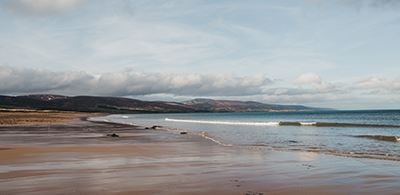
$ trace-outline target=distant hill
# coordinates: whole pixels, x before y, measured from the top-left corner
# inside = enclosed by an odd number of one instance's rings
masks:
[[[317,110],[317,108],[313,108],[297,105],[283,105],[265,104],[257,102],[249,101],[211,100],[213,99],[194,99],[189,101],[181,102],[149,101],[144,101],[135,99],[115,97],[81,96],[42,95],[27,95],[25,96],[0,96],[0,107],[3,108],[41,109],[52,110],[70,111],[91,112],[118,113],[162,113],[185,112],[258,112],[281,111],[302,111]]]
[[[193,100],[182,102],[186,105],[193,107],[197,110],[215,112],[258,112],[263,111],[267,112],[272,111],[299,111],[314,110],[316,109],[299,105],[286,105],[266,104],[258,102],[252,101],[240,101],[224,100],[202,99],[193,99]]]
[[[29,95],[27,96],[0,96],[0,107],[7,108],[17,108],[40,109],[46,109],[68,111],[94,112],[117,113],[135,113],[158,112],[194,112],[195,110],[183,104],[177,103],[144,101],[126,98],[112,97],[81,96],[74,96],[74,97],[54,95]]]

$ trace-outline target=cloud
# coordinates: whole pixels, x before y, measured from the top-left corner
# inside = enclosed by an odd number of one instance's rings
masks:
[[[361,0],[363,1],[358,0],[352,0],[352,2],[356,3],[358,1],[359,3],[360,4],[367,7],[376,8],[398,8],[400,5],[400,1],[396,0]]]
[[[318,74],[312,73],[304,73],[306,74],[302,74],[295,79],[294,83],[302,87],[305,87],[309,89],[311,88],[313,92],[314,93],[318,92],[319,93],[323,93],[339,91],[339,90],[338,86],[333,83],[322,80],[320,76]]]
[[[71,10],[83,4],[85,0],[7,0],[3,2],[6,6],[9,9],[16,12],[32,15],[50,15],[55,14],[62,13],[66,11]]]
[[[336,0],[332,1],[318,0],[309,0],[308,2],[318,5],[327,4],[332,4],[332,3],[340,5],[358,9],[367,8],[395,8],[400,6],[400,1],[396,0]]]
[[[130,71],[106,73],[98,75],[93,75],[86,72],[53,72],[45,70],[29,69],[5,67],[0,67],[0,93],[5,94],[44,93],[58,93],[72,95],[86,94],[93,95],[128,96],[159,94],[166,94],[192,96],[236,96],[258,94],[262,93],[262,88],[272,81],[264,76],[238,77],[231,75],[216,75],[182,74],[148,73]]]
[[[187,68],[190,63],[190,70],[198,65],[202,64],[206,61],[220,57],[229,52],[235,47],[235,41],[228,36],[223,36],[192,26],[174,22],[162,21],[148,21],[139,19],[136,17],[131,17],[116,16],[99,19],[94,23],[93,29],[96,33],[94,34],[84,42],[84,47],[91,55],[85,59],[90,59],[90,62],[85,64],[97,64],[107,62],[124,64],[129,61],[143,68],[167,66],[170,71],[173,67],[178,69]]]
[[[372,77],[353,82],[339,83],[325,81],[316,73],[306,73],[298,77],[293,84],[283,81],[277,83],[263,75],[247,76],[238,76],[222,74],[186,74],[154,73],[138,72],[131,70],[98,74],[92,74],[87,72],[79,71],[54,72],[49,70],[26,68],[15,68],[7,66],[0,66],[0,94],[10,94],[17,95],[24,94],[47,93],[70,95],[126,96],[148,98],[155,100],[163,99],[174,100],[182,100],[197,97],[208,97],[218,99],[230,99],[259,101],[268,103],[291,104],[305,104],[311,106],[321,106],[332,105],[338,108],[342,107],[357,106],[361,107],[369,102],[379,105],[383,102],[388,102],[392,105],[398,105],[398,95],[400,91],[400,79],[388,79],[376,77]]]
[[[307,85],[311,84],[314,85],[318,84],[317,85],[322,83],[322,80],[320,76],[314,73],[307,73],[300,75],[295,81],[295,83],[302,85]]]
[[[66,72],[62,73],[58,72],[52,72],[44,70],[26,69],[19,69],[7,67],[0,67],[0,93],[4,94],[17,93],[15,94],[24,93],[45,92],[49,91],[58,90],[68,90],[72,88],[78,89],[83,86],[88,86],[89,82],[95,77],[84,72]]]
[[[368,91],[369,94],[376,94],[389,93],[391,94],[396,93],[400,93],[400,79],[389,79],[377,77],[368,77],[370,78],[360,80],[355,83],[354,88],[365,91]]]

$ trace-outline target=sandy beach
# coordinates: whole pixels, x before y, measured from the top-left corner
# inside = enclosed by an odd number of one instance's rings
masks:
[[[43,118],[44,113],[30,113],[30,121],[16,122],[9,124],[3,124],[0,128],[0,194],[397,194],[400,190],[400,162],[380,160],[349,158],[309,152],[296,152],[274,151],[264,147],[225,147],[196,135],[182,135],[178,132],[148,129],[141,127],[114,124],[96,123],[82,120],[91,115],[89,113],[46,113],[63,119],[57,120],[33,120],[37,118]],[[21,114],[13,112],[4,112],[0,114],[2,121],[7,115],[9,121]],[[115,132],[119,137],[106,136]]]

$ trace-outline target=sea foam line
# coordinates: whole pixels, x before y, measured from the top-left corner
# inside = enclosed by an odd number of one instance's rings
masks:
[[[230,144],[226,144],[218,140],[211,137],[206,133],[208,132],[203,132],[205,131],[201,132],[201,134],[199,134],[200,136],[213,142],[226,147],[231,147],[234,145]]]
[[[191,120],[175,119],[165,118],[165,121],[178,122],[191,123],[210,124],[216,124],[231,125],[235,125],[254,126],[279,126],[279,123],[281,122],[243,122],[225,121],[214,121],[196,120]]]
[[[179,119],[175,119],[165,118],[165,121],[178,122],[188,123],[207,124],[233,125],[254,126],[303,126],[326,127],[355,127],[378,128],[400,128],[400,125],[382,124],[368,124],[346,123],[329,122],[297,121],[285,121],[263,122],[255,122],[233,121],[215,121],[201,120]]]

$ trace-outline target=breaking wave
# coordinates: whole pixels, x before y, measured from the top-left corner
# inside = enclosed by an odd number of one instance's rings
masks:
[[[262,122],[256,122],[234,121],[225,121],[203,120],[199,120],[181,119],[177,119],[165,118],[165,121],[176,122],[188,123],[207,124],[230,125],[254,126],[304,126],[327,127],[364,127],[387,128],[400,128],[400,125],[396,125],[376,124],[366,124],[348,123],[344,123],[322,122],[318,122],[296,121],[284,121]]]
[[[400,156],[398,152],[394,152],[390,150],[378,148],[371,148],[365,144],[366,148],[352,148],[332,147],[328,145],[319,145],[312,143],[303,142],[301,139],[291,138],[271,142],[267,140],[258,142],[242,143],[223,139],[223,136],[218,136],[215,134],[204,131],[188,131],[181,129],[165,127],[164,126],[158,130],[164,130],[178,134],[183,131],[188,132],[189,135],[196,135],[220,145],[228,147],[243,147],[260,150],[265,149],[269,149],[281,151],[299,151],[330,154],[333,155],[358,158],[363,158],[389,160],[400,161]],[[239,121],[197,120],[177,119],[165,118],[165,121],[188,123],[205,124],[237,125],[250,126],[302,126],[325,127],[385,127],[400,128],[400,125],[365,124],[349,123],[334,123],[310,121],[283,121],[261,122]],[[383,146],[386,142],[391,145],[395,143],[400,143],[400,136],[388,135],[378,135],[381,133],[377,133],[377,135],[361,133],[357,135],[345,135],[343,136],[360,138],[361,144],[363,139],[369,139],[382,141]],[[101,117],[99,118],[88,118],[89,121],[106,123],[130,125],[134,125],[133,123],[115,122],[111,119],[109,120]]]
[[[197,120],[191,120],[175,119],[165,118],[165,121],[178,122],[190,123],[207,124],[214,124],[231,125],[235,125],[252,126],[279,126],[279,122],[241,122],[223,121],[215,121]]]

